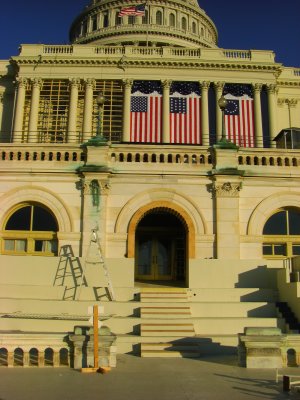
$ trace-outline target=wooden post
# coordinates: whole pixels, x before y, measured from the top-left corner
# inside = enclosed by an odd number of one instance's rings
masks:
[[[95,305],[93,307],[93,320],[94,338],[94,368],[98,369],[99,365],[98,352],[99,347],[98,338],[98,307],[99,306]]]

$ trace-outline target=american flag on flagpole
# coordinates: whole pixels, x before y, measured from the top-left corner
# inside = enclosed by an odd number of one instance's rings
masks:
[[[225,112],[225,122],[226,136],[229,140],[242,147],[255,147],[255,136],[254,113],[254,106],[252,86],[247,84],[226,84],[224,88],[223,94],[228,102]]]
[[[146,4],[138,4],[140,5],[136,5],[128,7],[121,9],[118,15],[119,17],[128,16],[144,16],[145,14],[145,8]]]
[[[194,83],[184,82],[180,83],[177,83],[173,90],[177,90],[170,96],[170,142],[176,144],[201,144],[202,140],[201,135],[201,99],[199,86],[194,86]]]
[[[136,81],[133,87],[133,92],[131,96],[130,131],[130,141],[140,143],[160,143],[162,139],[162,95],[156,81],[150,82],[152,81]]]

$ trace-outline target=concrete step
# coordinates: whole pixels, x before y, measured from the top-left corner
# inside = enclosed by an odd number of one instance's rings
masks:
[[[191,323],[177,323],[142,323],[140,329],[141,336],[178,336],[182,337],[183,336],[195,336],[194,325]]]
[[[141,290],[140,297],[140,301],[143,302],[160,302],[164,301],[171,302],[186,302],[187,300],[187,290],[184,288],[154,288],[156,289],[148,288],[142,288]]]
[[[187,358],[191,357],[195,358],[199,357],[199,348],[197,343],[193,342],[182,341],[181,343],[172,342],[156,343],[151,342],[149,343],[141,343],[141,357],[174,357],[178,358],[181,357]]]
[[[258,302],[262,301],[269,302],[273,302],[278,301],[278,293],[274,289],[268,288],[195,288],[193,289],[187,289],[188,301],[193,302],[212,302],[216,301],[223,302]]]
[[[141,307],[140,312],[141,319],[142,318],[164,318],[168,319],[177,318],[187,318],[191,317],[190,307],[188,306],[183,307],[175,306],[177,307],[171,306],[156,306],[158,307],[152,306],[148,306],[146,307]]]

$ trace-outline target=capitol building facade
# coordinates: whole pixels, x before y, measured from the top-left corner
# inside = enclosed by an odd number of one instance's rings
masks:
[[[285,303],[300,320],[299,302],[300,207],[300,69],[276,63],[274,51],[222,49],[218,47],[218,29],[196,0],[148,1],[146,6],[124,1],[92,0],[70,26],[70,45],[21,44],[19,55],[0,61],[0,271],[1,275],[0,328],[0,365],[33,365],[36,357],[38,365],[71,365],[74,349],[66,338],[72,331],[88,326],[88,306],[104,303],[103,324],[116,338],[116,353],[135,353],[144,356],[182,356],[236,352],[239,334],[247,327],[279,328],[285,334],[293,330],[278,306]]]

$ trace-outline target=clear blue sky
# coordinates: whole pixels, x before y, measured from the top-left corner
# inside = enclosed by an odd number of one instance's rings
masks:
[[[230,49],[254,49],[273,50],[276,54],[276,61],[282,63],[287,66],[300,67],[300,0],[252,0],[248,1],[234,0],[229,1],[219,0],[199,0],[200,5],[212,19],[217,27],[219,34],[219,47]],[[1,0],[0,29],[1,44],[0,49],[0,59],[6,59],[13,55],[18,54],[18,48],[21,43],[67,44],[69,27],[75,16],[88,4],[90,0]],[[138,0],[137,4],[143,2]]]

